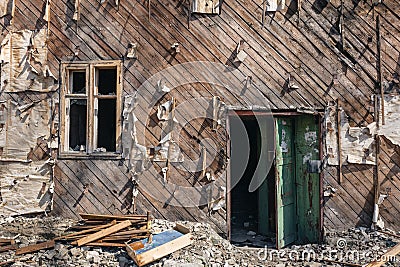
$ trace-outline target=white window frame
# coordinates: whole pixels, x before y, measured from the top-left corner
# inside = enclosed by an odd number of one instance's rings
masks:
[[[60,131],[59,154],[60,157],[94,157],[98,156],[103,157],[114,157],[121,156],[122,150],[121,146],[122,108],[121,96],[122,88],[122,62],[119,60],[106,60],[108,61],[61,62],[62,78],[62,84],[60,92],[60,117],[61,127]],[[116,151],[96,152],[97,142],[97,129],[98,125],[97,118],[97,107],[98,99],[116,99]],[[71,98],[76,99],[87,99],[86,146],[85,151],[69,151],[69,142],[69,102]],[[97,90],[98,76],[97,69],[112,69],[117,70],[117,78],[116,91],[115,95],[98,95]],[[86,94],[71,94],[72,78],[70,74],[74,71],[86,71]]]

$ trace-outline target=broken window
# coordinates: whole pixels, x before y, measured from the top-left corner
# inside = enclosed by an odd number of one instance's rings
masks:
[[[106,62],[98,62],[63,64],[63,81],[64,86],[61,93],[62,103],[62,113],[63,127],[61,133],[61,151],[64,153],[73,153],[94,155],[94,153],[115,152],[119,153],[120,147],[118,143],[120,132],[120,61],[108,61]]]

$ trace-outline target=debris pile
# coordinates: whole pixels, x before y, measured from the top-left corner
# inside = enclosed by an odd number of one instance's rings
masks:
[[[134,239],[142,239],[150,236],[151,222],[150,214],[144,215],[126,215],[122,216],[89,214],[79,214],[83,219],[83,224],[81,223],[73,227],[74,230],[79,230],[79,231],[56,238],[58,240],[69,241],[72,245],[83,246],[81,245],[92,246],[121,247],[125,247],[125,242]]]
[[[51,217],[24,218],[20,217],[0,220],[0,249],[14,244],[13,248],[0,252],[0,266],[85,266],[124,267],[137,266],[135,259],[143,253],[148,251],[155,261],[145,266],[169,267],[178,266],[184,267],[216,266],[276,266],[281,267],[298,266],[311,267],[334,266],[346,266],[340,263],[346,262],[358,266],[372,262],[397,247],[400,240],[398,233],[386,229],[385,233],[362,228],[354,228],[346,231],[326,232],[323,244],[294,245],[278,251],[271,247],[263,248],[253,248],[249,246],[240,247],[233,245],[214,231],[210,225],[204,223],[182,222],[170,222],[165,220],[153,219],[151,223],[151,229],[148,229],[147,214],[138,220],[138,224],[133,223],[125,228],[104,236],[102,231],[126,222],[126,218],[85,217],[84,223]],[[16,251],[38,244],[51,244],[55,241],[54,247],[50,247],[16,256]],[[399,266],[400,256],[389,258],[385,266]],[[185,246],[189,240],[180,243],[179,238],[189,238],[191,245]],[[85,240],[89,242],[80,246],[77,245],[79,240]],[[166,244],[169,250],[163,253],[161,246]],[[148,231],[139,234],[135,232],[126,233],[124,232],[142,230]],[[176,235],[176,230],[182,233],[172,239],[171,234]],[[122,236],[124,240],[112,240],[117,236]],[[184,228],[191,232],[189,236],[185,233]],[[93,234],[100,238],[92,241]],[[161,236],[168,237],[159,242]],[[104,246],[111,242],[114,246]],[[105,227],[99,230],[92,230],[100,227]],[[100,243],[98,247],[92,243]],[[368,265],[373,267],[383,265]],[[253,238],[249,235],[249,241]],[[129,249],[127,245],[132,249],[134,253]]]

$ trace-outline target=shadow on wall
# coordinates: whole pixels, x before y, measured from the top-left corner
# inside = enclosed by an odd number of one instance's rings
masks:
[[[291,0],[288,6],[286,13],[284,14],[285,20],[286,18],[285,23],[289,20],[290,20],[293,15],[297,14],[298,10],[298,1],[296,0]]]
[[[323,10],[327,7],[330,1],[331,0],[317,0],[313,3],[312,8],[312,10],[318,14],[321,14]]]

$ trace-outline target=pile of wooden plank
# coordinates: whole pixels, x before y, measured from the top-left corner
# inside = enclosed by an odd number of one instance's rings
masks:
[[[16,245],[13,242],[14,248],[16,251],[15,255],[20,255],[35,252],[41,250],[54,248],[56,241],[60,241],[69,242],[73,245],[80,246],[93,246],[116,247],[125,247],[126,242],[151,237],[151,218],[149,213],[146,215],[112,215],[90,214],[83,213],[79,215],[83,218],[79,223],[71,228],[74,232],[42,243],[34,244],[16,249]],[[10,250],[11,248],[6,249]]]
[[[87,214],[79,214],[83,219],[81,223],[73,227],[78,232],[75,232],[55,239],[61,242],[61,240],[71,242],[72,245],[83,246],[81,245],[90,246],[125,247],[125,243],[132,240],[136,240],[149,237],[151,228],[151,218],[149,213],[146,215],[109,215]]]

